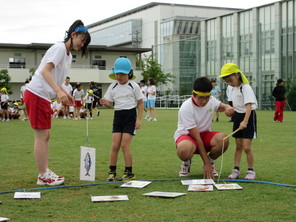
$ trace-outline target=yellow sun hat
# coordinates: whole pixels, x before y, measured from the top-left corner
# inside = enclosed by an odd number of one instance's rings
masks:
[[[88,92],[92,94],[94,93],[93,90],[89,90]]]
[[[248,80],[241,70],[239,70],[238,66],[236,64],[232,63],[228,63],[224,65],[221,69],[221,74],[217,77],[225,77],[235,73],[239,73],[241,74],[242,82],[246,84],[249,84],[249,81]]]
[[[0,91],[3,91],[7,93],[7,89],[4,87],[0,89],[2,90]]]
[[[12,104],[14,104],[14,105],[18,106],[19,104],[16,102]]]

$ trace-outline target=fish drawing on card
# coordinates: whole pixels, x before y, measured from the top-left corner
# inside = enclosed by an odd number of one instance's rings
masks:
[[[89,172],[91,168],[92,163],[91,156],[89,152],[87,152],[85,157],[84,159],[86,172],[85,176],[90,176]]]

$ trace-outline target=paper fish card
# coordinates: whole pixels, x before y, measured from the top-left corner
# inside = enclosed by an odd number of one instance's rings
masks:
[[[96,149],[94,148],[85,147],[81,146],[80,149],[80,180],[91,181],[95,181],[96,156]]]

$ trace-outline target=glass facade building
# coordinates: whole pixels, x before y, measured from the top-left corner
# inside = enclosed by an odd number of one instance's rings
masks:
[[[177,17],[173,20],[161,23],[162,39],[162,43],[153,47],[153,53],[163,67],[164,73],[170,72],[176,76],[174,83],[167,86],[170,90],[180,95],[191,94],[192,84],[195,78],[201,76],[207,76],[210,78],[217,78],[220,72],[221,67],[226,63],[231,62],[236,63],[248,78],[256,94],[261,109],[270,108],[273,100],[271,93],[275,85],[277,79],[282,78],[288,84],[296,80],[296,0],[289,0],[274,3],[259,7],[240,11],[225,15],[209,19],[195,19],[189,23],[185,18],[181,19]],[[219,84],[222,89],[226,90],[226,85],[221,79],[217,79]],[[194,33],[185,33],[185,30],[194,30]]]
[[[137,48],[141,45],[139,45],[142,40],[142,20],[140,19],[135,19],[117,24],[101,30],[95,31],[90,32],[92,40],[91,43],[93,45],[105,45],[109,47],[112,46],[129,45],[132,47],[137,47]]]

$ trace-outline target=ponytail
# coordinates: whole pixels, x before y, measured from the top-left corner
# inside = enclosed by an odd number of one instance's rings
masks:
[[[85,56],[87,57],[87,47],[91,40],[91,38],[87,28],[85,26],[84,28],[84,23],[80,20],[76,20],[70,27],[66,33],[65,35],[64,42],[66,42],[71,39],[70,49],[71,47],[72,49],[72,39],[71,37],[73,32],[77,33],[77,35],[85,35],[85,41],[84,45],[81,49],[82,55],[82,57]]]

